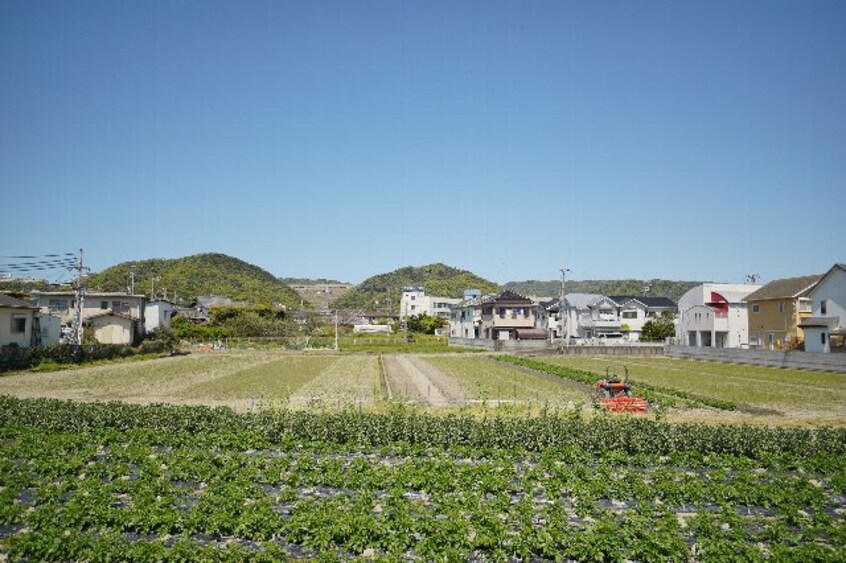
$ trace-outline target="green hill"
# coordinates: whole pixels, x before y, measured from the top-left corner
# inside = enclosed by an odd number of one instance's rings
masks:
[[[482,278],[468,271],[455,268],[439,263],[418,267],[405,267],[391,272],[370,277],[353,289],[334,301],[332,307],[342,309],[385,309],[389,299],[395,311],[400,299],[403,286],[423,286],[427,294],[442,297],[461,297],[466,289],[479,289],[484,293],[496,292],[500,289],[498,285]]]
[[[131,272],[135,271],[135,292],[149,295],[154,277],[156,294],[187,303],[200,295],[219,295],[229,297],[237,301],[247,301],[253,303],[282,304],[292,307],[300,307],[301,298],[293,290],[267,271],[238,259],[222,254],[199,254],[175,259],[156,259],[124,262],[92,275],[87,280],[88,288],[104,291],[127,291],[130,284]]]
[[[651,280],[631,280],[566,280],[566,293],[590,293],[606,295],[625,295],[636,296],[645,294],[654,297],[666,297],[676,301],[687,291],[703,282],[689,281],[676,281],[655,279]],[[504,288],[526,295],[555,298],[559,297],[561,286],[561,280],[542,281],[534,280],[514,281],[505,284]]]

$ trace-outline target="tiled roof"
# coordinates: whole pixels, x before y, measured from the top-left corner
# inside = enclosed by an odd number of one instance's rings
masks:
[[[800,296],[815,285],[820,279],[822,275],[811,275],[799,277],[774,280],[765,285],[747,296],[745,301],[756,301],[772,299],[789,298],[796,298]]]
[[[38,308],[34,305],[25,301],[12,297],[6,294],[0,293],[0,307],[15,308],[37,309]]]

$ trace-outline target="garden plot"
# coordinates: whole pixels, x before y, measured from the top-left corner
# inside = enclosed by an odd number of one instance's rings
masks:
[[[173,402],[187,402],[202,403],[203,396],[195,396],[188,390],[208,384],[220,378],[230,377],[278,360],[279,354],[247,353],[209,354],[180,356],[134,362],[119,363],[53,372],[31,372],[0,377],[0,393],[24,397],[48,397],[89,401],[119,400],[140,403]],[[217,404],[214,399],[207,404]]]
[[[553,408],[577,408],[589,401],[589,389],[585,386],[557,377],[494,362],[485,357],[452,355],[452,356],[428,356],[426,361],[454,379],[473,396],[473,400],[492,404],[509,403],[546,405]]]
[[[593,372],[603,376],[607,367],[613,373],[622,373],[627,366],[633,383],[641,382],[679,390],[694,394],[737,403],[741,411],[769,413],[796,420],[846,420],[846,402],[842,399],[846,391],[846,375],[808,371],[666,358],[570,357],[543,357],[544,362]]]
[[[321,408],[370,407],[375,406],[380,396],[380,389],[377,357],[370,355],[351,355],[342,357],[320,373],[306,382],[288,397],[287,403],[291,408],[298,409],[313,407]]]
[[[468,399],[467,393],[458,383],[417,356],[404,354],[385,356],[384,362],[388,383],[395,399],[417,402],[436,407],[461,404]]]

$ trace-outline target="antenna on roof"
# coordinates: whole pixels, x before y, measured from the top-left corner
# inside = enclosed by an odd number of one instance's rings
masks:
[[[754,273],[756,274],[749,274],[745,276],[745,283],[750,284],[756,284],[759,280],[761,278],[760,274]]]

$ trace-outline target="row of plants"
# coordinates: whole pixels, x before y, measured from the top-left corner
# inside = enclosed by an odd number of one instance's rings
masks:
[[[705,406],[725,410],[732,411],[737,409],[737,404],[730,401],[722,400],[691,393],[681,390],[646,383],[632,379],[633,383],[637,385],[637,392],[651,402],[665,406],[673,406],[676,398],[682,400],[691,406]],[[601,377],[596,373],[548,363],[536,359],[509,355],[496,355],[491,357],[499,361],[528,368],[589,385],[593,385]]]
[[[550,447],[534,452],[519,448],[387,443],[379,447],[310,438],[276,440],[235,426],[229,432],[209,426],[197,433],[147,426],[119,429],[98,422],[81,431],[58,431],[43,426],[51,413],[37,419],[0,423],[0,554],[12,560],[168,559],[261,560],[294,559],[468,560],[697,561],[771,560],[836,561],[845,558],[846,460],[842,453],[774,454],[757,459],[731,454],[706,454],[680,446],[674,453],[595,452],[576,446]],[[180,409],[179,414],[196,420],[197,411]],[[44,409],[55,404],[34,401]],[[78,411],[82,418],[97,411]],[[210,416],[226,416],[219,409]]]
[[[0,425],[23,424],[51,431],[83,431],[105,428],[117,429],[146,428],[191,436],[200,433],[210,433],[226,445],[233,436],[246,436],[259,443],[313,440],[366,447],[378,447],[402,443],[424,447],[516,448],[539,452],[547,448],[575,447],[597,453],[619,451],[628,454],[670,454],[680,451],[734,455],[759,458],[775,454],[812,455],[819,453],[846,454],[846,427],[801,428],[677,423],[635,417],[585,416],[579,410],[543,412],[536,418],[475,417],[462,412],[439,416],[395,405],[385,412],[370,412],[357,410],[317,411],[266,410],[240,414],[223,407],[156,405],[143,406],[116,402],[104,403],[80,403],[50,399],[22,399],[0,395]]]
[[[49,346],[30,347],[4,346],[0,351],[0,373],[7,371],[29,369],[42,364],[59,364],[86,363],[104,360],[112,360],[144,355],[169,353],[173,348],[170,342],[159,340],[145,340],[138,346],[115,344],[87,343],[82,345],[68,344],[57,344]]]

